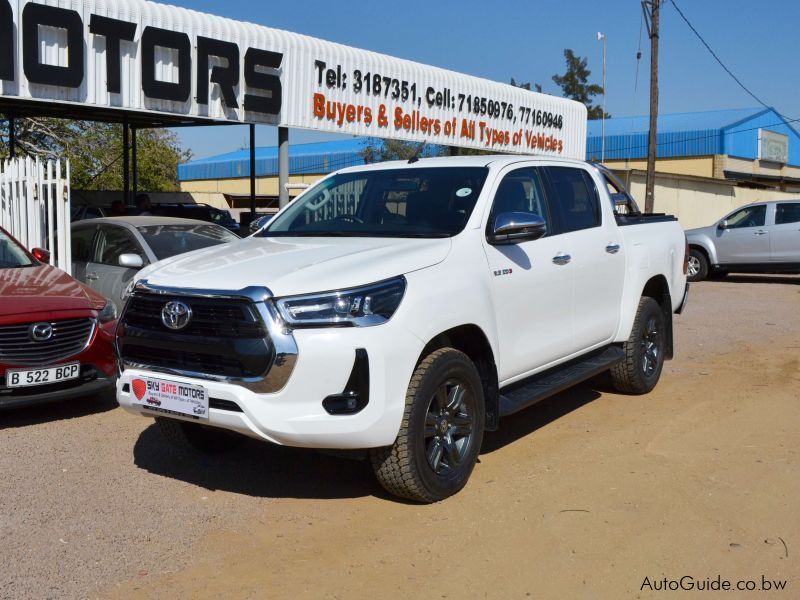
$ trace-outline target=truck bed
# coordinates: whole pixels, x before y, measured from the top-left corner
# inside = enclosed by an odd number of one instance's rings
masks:
[[[639,213],[635,214],[616,214],[615,217],[616,221],[619,226],[624,226],[635,225],[664,222],[677,221],[676,216],[663,213],[651,213],[647,214],[643,213]]]

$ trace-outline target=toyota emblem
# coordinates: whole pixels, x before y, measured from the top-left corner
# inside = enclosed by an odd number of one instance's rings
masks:
[[[53,336],[54,332],[53,327],[50,323],[43,322],[41,323],[36,323],[30,326],[29,331],[29,336],[33,341],[42,342],[50,340]]]
[[[161,319],[163,324],[168,328],[172,330],[180,330],[186,327],[189,323],[192,317],[192,310],[188,305],[180,301],[170,301],[165,304],[161,312]]]

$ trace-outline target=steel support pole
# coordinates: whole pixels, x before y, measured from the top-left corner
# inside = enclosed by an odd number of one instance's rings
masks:
[[[256,147],[255,124],[249,124],[249,156],[250,196],[250,212],[253,219],[255,218],[256,206]]]
[[[132,194],[134,202],[138,194],[138,167],[137,144],[137,128],[131,128],[132,140],[132,171],[133,169],[132,186],[133,189]]]
[[[289,203],[289,193],[286,186],[289,182],[289,129],[286,127],[278,127],[279,158],[279,207],[282,208]]]
[[[129,126],[127,114],[123,118],[123,133],[122,137],[123,149],[123,194],[124,202],[128,205],[132,205],[130,194],[130,156],[129,133]]]
[[[9,135],[9,155],[11,159],[16,158],[16,121],[14,115],[9,115],[8,121]]]

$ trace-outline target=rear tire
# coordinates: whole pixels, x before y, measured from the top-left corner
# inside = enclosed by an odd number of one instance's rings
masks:
[[[216,454],[226,452],[238,446],[243,440],[242,436],[223,430],[202,425],[163,417],[156,417],[155,420],[163,436],[174,446],[179,449],[200,452],[204,454]]]
[[[611,377],[615,388],[620,392],[639,395],[649,393],[657,384],[663,367],[666,337],[666,319],[660,306],[652,297],[641,297],[630,336],[623,346],[625,357],[622,361],[610,369]]]
[[[386,491],[391,494],[419,502],[432,503],[453,495],[465,486],[475,465],[483,438],[485,419],[485,407],[482,383],[476,367],[466,355],[452,348],[444,348],[429,354],[415,369],[407,391],[405,408],[399,433],[393,446],[370,450],[370,459],[377,478]]]
[[[701,251],[695,248],[691,248],[688,265],[688,281],[693,282],[701,281],[707,278],[709,271],[709,263],[705,254]]]

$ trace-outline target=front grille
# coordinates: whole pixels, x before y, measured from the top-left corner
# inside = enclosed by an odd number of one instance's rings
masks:
[[[94,320],[87,318],[49,321],[53,331],[52,337],[44,341],[36,341],[32,339],[30,332],[31,328],[35,323],[30,323],[0,326],[0,362],[16,365],[45,365],[80,353],[86,346],[94,328]]]
[[[146,294],[138,293],[132,297],[123,317],[118,345],[122,361],[152,368],[242,379],[262,376],[269,368],[274,353],[255,304],[245,299],[201,298]],[[167,302],[179,300],[191,308],[192,316],[187,326],[179,331],[169,330],[161,321],[161,312]]]
[[[182,300],[191,307],[192,317],[185,329],[181,330],[181,334],[220,337],[264,337],[265,333],[257,313],[250,301],[231,299],[182,298],[166,296],[149,296],[138,294],[133,296],[125,314],[125,323],[143,329],[162,332],[169,331],[161,322],[161,312],[166,303],[173,300]]]

